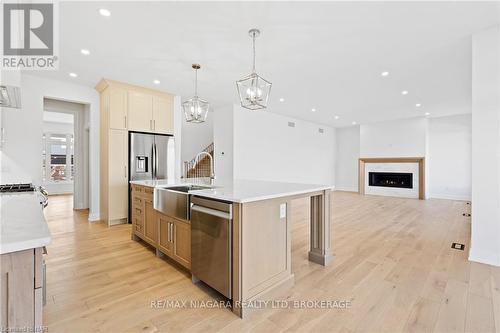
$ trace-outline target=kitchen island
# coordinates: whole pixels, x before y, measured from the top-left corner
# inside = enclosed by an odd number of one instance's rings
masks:
[[[294,285],[294,276],[291,270],[291,200],[302,198],[310,198],[311,207],[310,240],[309,260],[321,265],[328,265],[333,259],[331,243],[330,195],[332,186],[299,184],[245,180],[235,180],[230,182],[216,182],[209,188],[188,191],[194,197],[217,200],[231,203],[232,207],[232,270],[232,290],[233,312],[242,317],[252,309],[246,305],[256,300],[264,300],[280,289]],[[152,188],[165,188],[183,185],[209,185],[206,179],[183,179],[181,180],[131,181],[133,185],[145,186]]]
[[[45,219],[43,213],[38,192],[25,192],[27,193],[0,194],[0,244],[1,266],[0,284],[1,288],[0,295],[0,327],[2,331],[42,331],[43,275],[43,248],[51,242],[51,235]]]

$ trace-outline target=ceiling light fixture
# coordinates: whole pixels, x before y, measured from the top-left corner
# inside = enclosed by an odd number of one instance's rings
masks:
[[[161,82],[157,79],[156,78],[153,82],[154,84],[159,85]]]
[[[284,102],[286,100],[284,98],[280,98],[279,100],[280,102]]]
[[[430,114],[431,113],[427,112],[426,111],[425,116],[429,116]]]
[[[352,121],[352,125],[356,125],[357,124],[356,121]]]
[[[385,71],[381,73],[381,76],[385,77],[389,75],[389,72],[387,71]]]
[[[84,55],[89,55],[90,53],[91,52],[87,49],[81,49],[81,53]]]
[[[338,120],[340,117],[337,115],[335,115],[334,118],[336,120]]]
[[[407,95],[408,93],[408,91],[406,90],[404,90],[400,93],[403,95]]]
[[[208,112],[210,106],[208,102],[204,100],[199,98],[197,94],[197,71],[202,67],[198,64],[193,64],[192,67],[195,71],[195,92],[193,97],[186,101],[182,104],[185,116],[187,122],[200,123],[204,122],[206,120]]]
[[[316,110],[317,109],[313,108],[312,107],[311,112],[316,112]]]
[[[71,72],[70,74],[69,72],[69,76],[75,78],[78,76],[76,73]]]
[[[422,104],[418,103],[414,105],[417,107],[417,108],[422,106],[420,105]]]
[[[246,77],[235,82],[236,83],[241,105],[243,107],[250,110],[258,110],[267,108],[268,99],[270,94],[272,83],[259,76],[256,72],[256,65],[255,39],[260,36],[260,31],[257,29],[252,29],[248,32],[253,42],[253,62],[252,73]]]
[[[109,10],[103,8],[99,9],[100,16],[101,15],[107,17],[108,17],[112,14],[111,13]]]

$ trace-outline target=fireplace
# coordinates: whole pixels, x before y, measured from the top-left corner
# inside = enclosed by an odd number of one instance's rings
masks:
[[[425,159],[422,157],[384,157],[380,158],[359,158],[359,176],[358,180],[359,188],[359,193],[364,194],[397,197],[425,199]]]
[[[393,172],[369,172],[368,177],[369,175],[369,186],[387,187],[413,189],[413,173]]]

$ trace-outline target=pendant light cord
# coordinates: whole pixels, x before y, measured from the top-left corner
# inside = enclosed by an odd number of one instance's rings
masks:
[[[195,69],[195,96],[197,96],[197,73],[198,69]]]
[[[255,33],[254,31],[252,38],[253,36],[253,73],[257,72],[256,71],[256,54],[255,45],[255,41],[256,35],[255,37]]]

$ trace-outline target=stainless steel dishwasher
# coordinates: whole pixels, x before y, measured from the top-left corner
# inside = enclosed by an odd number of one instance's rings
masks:
[[[202,281],[230,299],[232,298],[232,204],[225,202],[193,196],[191,202],[191,270],[193,277]]]

